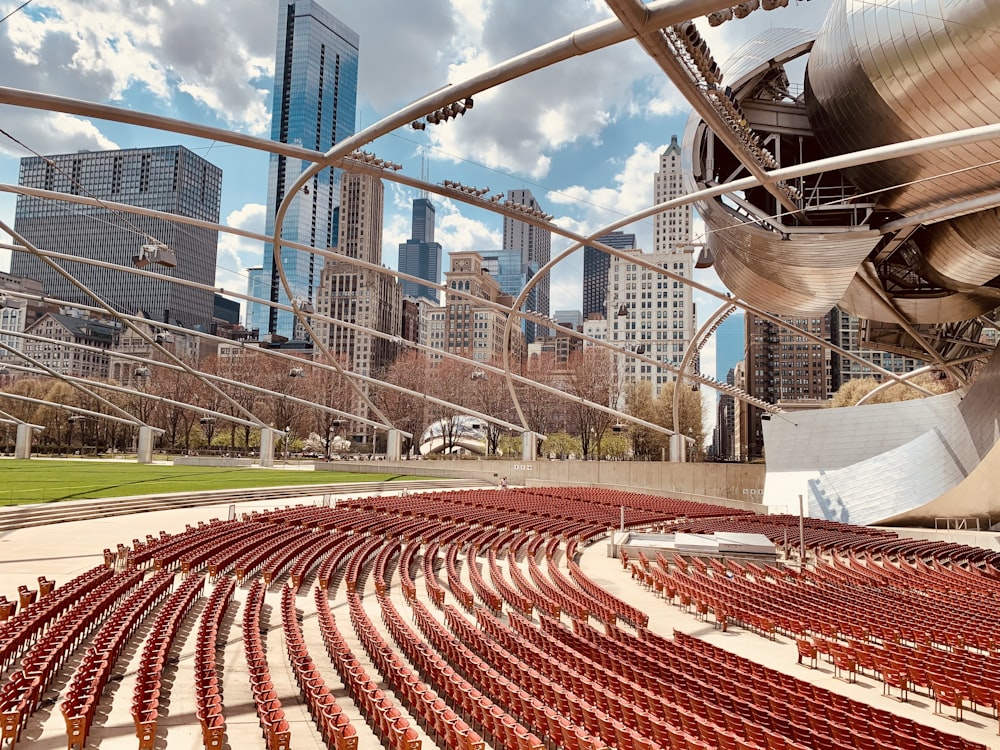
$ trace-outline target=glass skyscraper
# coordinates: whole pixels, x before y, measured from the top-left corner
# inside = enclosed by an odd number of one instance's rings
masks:
[[[278,30],[272,115],[272,139],[323,152],[353,134],[356,114],[359,36],[313,0],[297,0],[279,4]],[[327,168],[318,174],[295,199],[286,214],[282,231],[282,239],[325,249],[336,244],[340,185],[340,172]],[[322,259],[307,252],[282,248],[281,263],[290,285],[293,298],[311,299],[322,268]],[[269,169],[266,232],[273,235],[275,213],[287,189],[309,165],[300,160],[272,154]],[[257,305],[248,327],[296,339],[293,313]],[[268,300],[288,304],[288,298],[280,284],[272,243],[265,244],[263,264]]]
[[[584,246],[583,305],[582,314],[585,319],[594,314],[607,318],[606,303],[608,284],[608,272],[611,262],[611,256],[602,251],[590,246]],[[636,234],[616,231],[597,238],[598,242],[618,250],[636,249]]]
[[[517,250],[521,255],[521,264],[533,264],[539,269],[550,261],[551,253],[551,232],[510,216],[504,216],[503,241],[505,250]],[[547,274],[536,286],[537,296],[535,310],[548,317],[550,309],[550,278]],[[525,189],[507,190],[507,200],[528,208],[540,210],[540,206],[529,189]],[[530,344],[534,339],[532,332],[527,340]]]
[[[435,208],[428,198],[422,197],[414,200],[413,205],[411,239],[399,245],[399,271],[436,284],[440,283],[441,276],[442,246],[435,241]],[[425,298],[437,305],[439,300],[439,291],[435,288],[404,279],[401,283],[404,296],[416,298]]]
[[[160,147],[74,153],[21,159],[19,185],[87,196],[182,215],[215,223],[219,222],[222,170],[182,146]],[[143,245],[161,242],[176,253],[176,267],[152,264],[146,269],[164,277],[176,277],[208,285],[215,283],[218,231],[100,207],[81,206],[24,195],[17,197],[14,228],[36,247],[131,268]],[[209,330],[213,319],[213,291],[191,288],[157,278],[70,261],[58,261],[61,266],[118,311],[130,314],[144,312],[153,320]],[[29,252],[14,252],[11,261],[11,273],[41,281],[47,297],[93,306],[94,299]]]
[[[524,289],[540,268],[537,263],[523,261],[520,251],[506,249],[481,253],[483,267],[499,285],[501,293],[516,298]],[[537,323],[521,318],[521,328],[527,341],[534,341],[537,330]],[[536,285],[528,294],[521,309],[526,311],[537,310],[538,286]]]

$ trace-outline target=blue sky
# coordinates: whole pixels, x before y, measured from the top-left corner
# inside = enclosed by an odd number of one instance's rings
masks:
[[[405,173],[418,176],[426,158],[431,182],[449,179],[498,191],[528,187],[560,225],[587,233],[650,204],[658,153],[685,127],[689,106],[637,45],[630,42],[561,64],[477,96],[475,109],[466,116],[420,132],[404,128],[378,140],[367,149],[403,165]],[[35,0],[0,25],[0,84],[113,104],[268,137],[277,12],[275,0],[172,0],[154,3],[129,0]],[[370,124],[428,92],[610,15],[603,3],[592,0],[440,0],[324,0],[323,5],[360,34],[359,128]],[[0,105],[0,128],[38,154],[182,143],[224,169],[221,223],[263,232],[268,157],[244,149],[109,123]],[[764,12],[711,29],[703,18],[697,24],[720,61],[768,25],[816,28],[829,3],[791,1],[788,8]],[[432,197],[437,207],[437,237],[447,252],[499,248],[502,218]],[[217,285],[245,292],[245,267],[261,263],[261,245],[225,236],[220,238]],[[395,267],[397,245],[408,238],[412,191],[386,184],[383,263]],[[553,272],[551,309],[580,309],[582,257],[579,253]],[[18,160],[30,152],[0,133],[0,182],[16,184]],[[0,192],[0,219],[13,224],[14,200]],[[633,227],[643,248],[651,249],[651,221]],[[21,0],[0,0],[0,18],[16,8]],[[705,315],[716,305],[695,297]],[[556,238],[554,256],[569,244]],[[8,257],[0,253],[0,269],[7,269]],[[699,280],[717,283],[709,270]]]

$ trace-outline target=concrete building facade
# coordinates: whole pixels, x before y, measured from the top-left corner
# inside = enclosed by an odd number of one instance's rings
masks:
[[[611,256],[602,251],[590,246],[585,246],[584,254],[582,313],[584,318],[596,314],[607,318],[606,302],[608,278]],[[636,234],[615,231],[598,238],[599,242],[619,250],[636,249]]]
[[[344,261],[327,259],[320,276],[315,308],[320,315],[393,336],[400,336],[402,331],[402,289],[393,276]],[[344,174],[341,185],[339,237],[336,249],[338,254],[379,265],[381,258],[384,189],[380,178],[361,174]],[[314,327],[324,344],[355,373],[373,377],[388,368],[397,353],[398,345],[383,337],[332,322],[317,322]]]
[[[608,341],[619,348],[677,366],[681,364],[686,346],[694,336],[691,327],[693,306],[690,287],[678,280],[673,280],[636,263],[637,258],[687,278],[690,272],[690,258],[672,251],[648,253],[636,249],[627,259],[612,258],[609,274],[609,285],[606,305],[610,313],[608,321]],[[641,381],[650,381],[655,395],[660,395],[664,384],[675,381],[674,373],[645,362],[622,356],[625,386]]]

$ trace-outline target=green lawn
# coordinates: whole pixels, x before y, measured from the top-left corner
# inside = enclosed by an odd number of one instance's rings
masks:
[[[261,469],[240,467],[213,467],[146,465],[131,463],[65,460],[0,461],[0,505],[51,502],[84,498],[97,498],[178,492],[317,484],[328,484],[393,480],[401,477],[395,474],[364,474],[329,471],[324,472]]]

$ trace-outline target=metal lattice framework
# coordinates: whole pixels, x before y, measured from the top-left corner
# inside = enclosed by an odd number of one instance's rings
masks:
[[[367,396],[364,385],[376,384],[516,431],[529,428],[514,385],[529,386],[579,403],[580,399],[511,371],[510,343],[515,321],[529,320],[645,363],[736,398],[770,413],[780,409],[731,386],[689,370],[693,357],[716,328],[707,322],[689,347],[680,368],[581,334],[522,308],[532,288],[581,247],[590,246],[620,258],[626,254],[597,242],[597,237],[679,205],[695,204],[700,210],[726,195],[732,199],[760,186],[771,196],[778,211],[769,216],[746,216],[735,225],[780,227],[782,214],[802,217],[802,195],[795,187],[805,177],[929,154],[947,147],[960,148],[1000,138],[1000,125],[987,124],[954,132],[930,134],[783,167],[738,121],[735,127],[730,114],[740,111],[738,99],[718,95],[719,71],[696,57],[705,51],[692,45],[691,19],[730,7],[727,0],[657,0],[646,5],[636,0],[608,0],[616,17],[584,28],[505,61],[481,73],[428,94],[338,144],[325,153],[211,127],[85,101],[0,87],[0,103],[72,114],[188,135],[298,158],[309,165],[287,190],[277,212],[273,237],[207,222],[86,197],[2,184],[0,190],[46,199],[108,207],[118,212],[147,215],[274,244],[275,262],[287,298],[293,297],[279,257],[283,249],[305,251],[399,279],[413,281],[506,313],[506,349],[502,368],[488,365],[306,310],[294,301],[288,305],[170,277],[165,280],[214,291],[292,313],[312,339],[320,361],[309,362],[280,351],[261,349],[260,354],[335,373],[344,379],[375,418],[314,404],[308,406],[379,429],[393,429],[392,423]],[[396,168],[360,150],[382,136],[479,93],[551,65],[634,38],[692,104],[696,116],[733,155],[739,165],[725,182],[697,182],[689,195],[648,208],[584,236],[559,227],[546,215],[531,215],[449,181],[437,186],[398,172]],[[281,239],[282,225],[290,204],[320,170],[332,167],[369,174],[538,226],[573,242],[569,249],[540,269],[511,308],[321,248]],[[315,322],[330,323],[390,339],[394,343],[466,363],[505,378],[520,424],[405,388],[345,371],[312,329]],[[182,371],[199,380],[234,409],[231,415],[184,402],[172,403],[195,412],[278,433],[221,389],[223,385],[283,398],[289,395],[199,371],[177,357],[141,327],[142,319],[114,310],[80,282],[69,279],[96,300],[94,306],[77,306],[118,319],[163,359],[118,353],[114,356],[145,366]],[[909,377],[896,375],[782,320],[751,294],[731,296],[632,256],[628,260],[721,301],[720,312],[741,308],[875,371],[888,383],[908,383]],[[890,316],[935,360],[934,367],[963,377],[955,368],[978,358],[960,350],[951,358],[937,351],[898,308]],[[102,401],[93,389],[97,387],[148,397],[140,389],[102,384],[57,373],[28,358],[18,371],[50,374]],[[15,239],[14,251],[32,253],[68,278],[58,263],[71,257],[36,247],[0,220],[0,227]],[[633,417],[606,404],[583,402],[589,407],[670,436],[674,431]],[[160,327],[222,343],[230,340],[159,323]],[[139,426],[143,421],[113,405],[119,415],[98,415]],[[132,274],[151,274],[139,268],[114,267]],[[10,296],[32,299],[32,295],[11,291]],[[73,262],[101,264],[72,255]],[[716,258],[721,247],[709,243]],[[899,230],[892,221],[881,228]],[[977,207],[990,198],[978,197]]]

